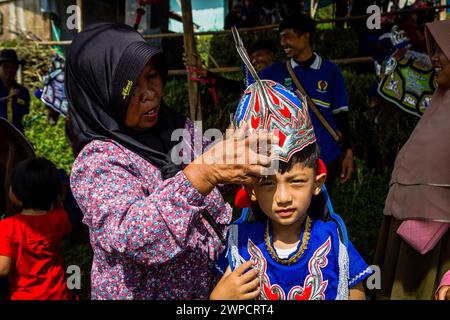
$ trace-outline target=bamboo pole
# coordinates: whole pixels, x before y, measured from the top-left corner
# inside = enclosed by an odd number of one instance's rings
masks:
[[[76,4],[79,9],[79,16],[77,13],[77,32],[81,32],[83,27],[82,12],[82,0],[76,0]]]
[[[310,3],[310,15],[313,19],[314,18],[316,14],[318,9],[319,1],[317,0],[311,0]]]
[[[71,40],[66,40],[62,41],[36,41],[36,44],[41,45],[47,45],[51,46],[60,45],[69,45],[71,44]]]
[[[359,57],[349,58],[337,59],[329,60],[332,62],[337,64],[341,64],[362,63],[368,63],[373,61],[372,57],[368,56],[364,57]],[[243,68],[239,67],[221,67],[219,68],[211,68],[207,70],[214,73],[226,73],[241,72]],[[185,75],[187,74],[186,70],[182,69],[178,69],[176,70],[169,70],[169,75]]]
[[[214,73],[230,73],[243,71],[241,67],[222,67],[220,68],[211,68],[207,70]],[[169,70],[168,73],[170,75],[186,75],[187,73],[188,72],[184,69],[178,69],[174,70]]]
[[[195,45],[193,27],[192,13],[191,0],[181,0],[181,5],[183,21],[184,41],[184,45],[188,63],[190,65],[195,65],[195,59],[194,55],[195,49]],[[189,74],[188,76],[188,83],[189,103],[191,119],[193,120],[200,121],[202,120],[202,116],[198,88],[198,83],[189,79]],[[196,77],[196,74],[191,75]]]

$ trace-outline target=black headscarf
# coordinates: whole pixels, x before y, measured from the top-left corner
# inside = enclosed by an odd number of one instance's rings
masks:
[[[93,140],[111,139],[138,154],[157,167],[162,173],[164,179],[171,177],[181,169],[170,160],[170,151],[177,142],[171,142],[171,135],[174,130],[185,126],[186,118],[167,106],[161,101],[157,124],[144,132],[138,132],[125,127],[125,118],[129,101],[137,84],[139,76],[151,58],[165,83],[167,76],[167,66],[164,55],[160,50],[149,45],[140,34],[127,25],[112,23],[97,23],[89,26],[75,37],[69,48],[65,70],[65,84],[69,107],[70,120],[74,139],[73,144],[77,155],[87,143]]]

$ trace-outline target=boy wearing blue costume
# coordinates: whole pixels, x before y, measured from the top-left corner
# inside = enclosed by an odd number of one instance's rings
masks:
[[[252,210],[257,219],[253,222],[242,222],[231,225],[228,235],[226,254],[219,260],[218,267],[224,274],[211,294],[210,299],[270,299],[285,300],[365,299],[364,287],[361,282],[370,275],[371,270],[348,239],[343,221],[333,212],[329,202],[330,215],[328,219],[316,218],[322,216],[323,207],[317,212],[311,205],[312,199],[320,193],[326,178],[326,169],[319,159],[319,150],[304,99],[295,95],[279,84],[269,80],[259,80],[247,88],[238,106],[234,122],[237,127],[245,123],[253,130],[263,129],[276,133],[279,138],[279,144],[275,149],[276,157],[279,161],[278,169],[275,174],[262,178],[255,184],[245,187],[252,204]]]

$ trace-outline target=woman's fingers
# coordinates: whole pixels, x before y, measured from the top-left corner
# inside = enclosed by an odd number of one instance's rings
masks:
[[[269,156],[272,152],[272,143],[276,143],[280,139],[264,130],[253,133],[248,136],[248,127],[247,123],[243,122],[230,137],[226,138],[223,145],[228,156],[227,158],[234,160],[238,158],[242,161],[241,164],[254,164],[261,163],[255,160],[259,160],[268,162],[268,159],[264,157],[258,159],[257,155]],[[253,162],[249,162],[253,160]]]
[[[220,183],[227,183],[248,184],[255,183],[259,177],[266,175],[271,175],[275,173],[273,162],[275,154],[271,151],[271,143],[277,143],[278,138],[264,130],[259,131],[247,136],[248,130],[248,125],[244,121],[238,129],[229,137],[221,143],[216,145],[206,152],[204,158],[208,160],[208,164],[215,165],[215,170],[218,174]]]
[[[247,143],[252,146],[253,145],[259,145],[265,142],[269,144],[273,143],[277,143],[279,142],[279,138],[275,135],[273,133],[269,133],[267,130],[263,129],[258,130],[253,132],[249,134],[248,124],[246,122],[242,122],[240,126],[237,129],[234,135],[234,136],[238,138],[238,140],[244,139],[246,136],[248,140]]]
[[[258,157],[257,164],[266,167],[270,167],[275,159],[275,158],[272,154],[271,156],[263,155],[258,155]]]
[[[268,132],[264,130],[260,130],[260,131],[254,133],[248,136],[248,143],[250,147],[254,147],[258,148],[254,150],[262,149],[266,149],[267,150],[271,144],[275,144],[279,142],[279,138],[273,134]]]
[[[245,139],[247,132],[247,130],[248,126],[246,122],[243,122],[237,129],[233,136],[237,141],[241,141]]]
[[[249,165],[247,168],[246,172],[246,176],[248,177],[252,177],[252,181],[261,177],[262,176],[274,175],[274,168],[264,166],[260,165]]]

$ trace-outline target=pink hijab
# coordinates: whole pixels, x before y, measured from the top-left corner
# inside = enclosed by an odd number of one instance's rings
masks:
[[[386,201],[384,215],[392,215],[398,219],[418,219],[450,222],[450,88],[438,88],[433,95],[432,102],[412,133],[409,139],[402,148],[397,156],[391,179],[389,193]],[[430,56],[432,55],[431,49],[433,40],[439,46],[450,61],[450,20],[432,22],[426,25],[427,46]]]

